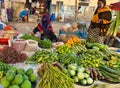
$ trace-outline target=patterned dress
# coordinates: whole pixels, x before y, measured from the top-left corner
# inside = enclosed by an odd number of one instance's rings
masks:
[[[110,10],[106,5],[105,7],[97,9],[96,10],[91,21],[90,26],[88,30],[88,39],[93,40],[96,42],[100,43],[104,43],[106,33],[108,29],[110,24],[112,21],[112,15]],[[100,22],[98,24],[97,22],[100,18]]]

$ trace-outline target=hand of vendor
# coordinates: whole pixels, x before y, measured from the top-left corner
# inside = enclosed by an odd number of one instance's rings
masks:
[[[102,20],[103,19],[99,19],[96,23],[100,23]]]
[[[41,31],[39,32],[42,34],[45,32]]]

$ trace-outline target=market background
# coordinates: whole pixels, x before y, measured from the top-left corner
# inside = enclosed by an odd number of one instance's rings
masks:
[[[33,29],[36,27],[37,23],[37,19],[34,19],[35,16],[31,16],[29,20],[30,20],[29,23],[23,23],[18,21],[18,17],[15,17],[13,20],[13,22],[10,22],[11,25],[16,28],[16,30],[22,33],[31,34]],[[74,19],[76,18],[74,17],[75,13],[73,8],[73,12],[66,12],[66,17],[67,17],[68,14],[70,14],[68,17],[70,18],[66,18],[62,19],[58,21],[59,20],[53,21],[52,20],[52,24],[54,31],[56,34],[57,36],[59,33],[59,31],[62,27],[64,25],[67,23],[72,23],[76,21]],[[89,14],[87,14],[91,12],[89,12],[82,14],[78,14],[78,22],[83,22],[87,25],[87,29],[89,26],[91,17],[93,13]],[[105,84],[106,88],[119,88],[120,88],[119,85],[120,87],[120,84],[112,84],[104,82],[97,81],[96,80],[94,84],[102,85],[104,86]],[[76,85],[75,88],[91,88],[92,84],[91,86],[86,86]],[[59,12],[58,10],[55,14],[56,18],[57,18],[59,17],[58,12]],[[30,52],[26,52],[30,57],[33,53],[34,52],[28,53]],[[110,1],[109,3],[111,2],[115,2],[115,0],[108,0]],[[35,68],[35,66],[31,65],[31,67]],[[18,65],[22,67],[23,65],[24,64],[20,65]],[[18,13],[14,15],[18,16],[17,15]],[[71,15],[72,14],[74,13],[74,15]],[[14,1],[16,0],[12,0]],[[101,86],[100,88],[102,88]]]

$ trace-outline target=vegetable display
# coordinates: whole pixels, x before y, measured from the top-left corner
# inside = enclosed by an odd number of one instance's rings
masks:
[[[75,83],[79,83],[83,85],[85,85],[89,84],[89,85],[93,83],[94,82],[92,78],[90,76],[90,72],[87,71],[89,70],[85,70],[85,68],[81,66],[79,66],[76,64],[69,64],[67,68],[63,69],[63,73],[64,73],[73,79]]]
[[[44,39],[46,40],[40,40],[38,43],[38,45],[42,48],[52,48],[53,46],[52,41],[48,39]]]
[[[28,68],[26,71],[22,68],[11,67],[2,78],[1,77],[0,83],[3,87],[4,88],[32,88],[32,83],[36,81],[37,78],[36,73],[35,75],[32,68]]]
[[[80,65],[80,61],[77,56],[74,52],[70,52],[70,53],[63,54],[59,54],[58,57],[59,58],[58,61],[59,62],[64,65],[65,65],[65,66],[69,64],[76,63]]]
[[[74,88],[74,85],[73,80],[63,73],[57,68],[47,63],[44,63],[40,69],[38,70],[38,74],[40,77],[40,79],[38,83],[37,84],[36,88]]]
[[[0,63],[0,71],[6,72],[10,67],[11,66],[5,63],[1,62]]]
[[[19,38],[26,40],[30,40],[28,39],[34,40],[38,42],[40,39],[28,34],[25,34]]]
[[[64,54],[72,52],[71,51],[71,49],[66,45],[62,45],[58,47],[57,47],[55,51],[56,52],[59,54]]]
[[[94,68],[86,68],[86,71],[90,73],[90,77],[95,80],[104,80],[105,78],[100,72],[98,69]]]
[[[84,45],[80,44],[76,44],[75,46],[74,44],[71,48],[74,52],[79,54],[80,53],[87,51],[87,49]]]
[[[73,44],[80,42],[78,37],[76,36],[73,37],[67,40],[66,44],[69,48],[73,46],[71,45],[75,45]]]
[[[99,69],[101,73],[106,79],[107,80],[111,82],[120,82],[120,71],[117,70],[109,67],[107,66],[100,66]]]
[[[44,62],[52,63],[58,60],[58,53],[54,52],[50,52],[46,50],[41,50],[43,51],[36,51],[31,57],[27,58],[27,62],[30,63],[46,63]]]
[[[102,60],[103,58],[102,53],[100,51],[92,49],[89,49],[89,50],[84,53],[83,53],[79,55],[81,64],[83,67],[87,67],[92,68],[97,67],[102,64],[103,64]]]
[[[17,51],[15,51],[17,50],[11,47],[6,46],[3,50],[0,51],[0,60],[5,63],[11,63],[24,62],[26,60],[27,56],[25,53],[21,53]]]

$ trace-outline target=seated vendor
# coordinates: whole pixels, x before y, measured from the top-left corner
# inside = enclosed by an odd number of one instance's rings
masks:
[[[28,22],[28,15],[29,9],[27,7],[26,9],[22,11],[19,13],[19,17],[22,18],[22,21],[27,22]]]
[[[57,40],[57,38],[53,31],[52,25],[51,25],[50,21],[49,16],[45,14],[46,15],[43,15],[40,23],[38,23],[37,28],[36,26],[33,30],[33,34],[35,35],[39,33],[41,36],[40,35],[41,40],[48,39],[49,39],[54,42],[58,41]]]

